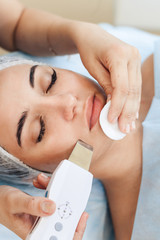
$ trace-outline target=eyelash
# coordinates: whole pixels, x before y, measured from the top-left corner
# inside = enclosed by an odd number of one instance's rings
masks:
[[[37,143],[41,142],[42,139],[45,133],[45,125],[43,120],[41,116],[40,118],[40,125],[41,127],[39,135],[36,142]]]
[[[39,135],[36,142],[37,143],[41,142],[42,139],[45,133],[45,124],[41,116],[40,118],[40,125],[41,127]],[[55,70],[53,68],[53,72],[51,82],[48,87],[46,91],[46,93],[49,91],[57,79],[57,75]]]
[[[57,79],[57,75],[55,70],[53,69],[52,79],[51,82],[48,87],[46,91],[47,94],[48,92],[51,88],[53,84],[54,84]]]

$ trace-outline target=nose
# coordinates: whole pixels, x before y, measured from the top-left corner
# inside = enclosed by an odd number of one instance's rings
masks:
[[[71,94],[63,94],[58,97],[56,101],[57,111],[61,113],[65,120],[69,121],[73,119],[75,113],[75,109],[77,104],[77,100],[76,97]]]
[[[40,101],[38,105],[38,108],[42,115],[43,114],[59,114],[67,121],[71,121],[73,118],[75,114],[75,110],[77,103],[77,98],[73,95],[69,93],[64,93],[66,94],[62,94],[51,96],[47,96]]]

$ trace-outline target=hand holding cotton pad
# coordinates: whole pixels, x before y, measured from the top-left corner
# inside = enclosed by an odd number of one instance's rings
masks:
[[[112,139],[113,140],[119,140],[123,139],[126,135],[127,134],[122,133],[119,128],[118,125],[118,119],[116,123],[110,123],[107,118],[109,110],[111,103],[111,101],[109,101],[103,108],[100,114],[100,118],[99,119],[100,125],[105,135]]]

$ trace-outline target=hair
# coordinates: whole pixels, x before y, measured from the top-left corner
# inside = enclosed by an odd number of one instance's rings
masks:
[[[0,147],[0,179],[6,182],[9,182],[17,184],[27,184],[31,183],[34,178],[40,173],[40,171],[32,168],[23,163],[21,160],[15,157],[8,152],[1,146]],[[0,70],[2,70],[8,68],[12,66],[23,64],[27,64],[36,65],[36,64],[40,65],[44,65],[44,64],[30,60],[25,59],[17,57],[6,56],[2,56],[1,58],[0,56]]]
[[[32,168],[23,163],[23,162],[9,153],[4,149],[1,146],[0,148],[0,179],[4,181],[10,182],[18,184],[26,184],[31,183],[34,178],[40,173],[40,171]]]

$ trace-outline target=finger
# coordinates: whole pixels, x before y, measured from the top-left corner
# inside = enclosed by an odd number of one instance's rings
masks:
[[[106,67],[104,65],[100,60],[96,60],[94,63],[94,64],[95,65],[90,67],[92,71],[92,72],[89,73],[98,81],[100,85],[104,90],[106,94],[106,95],[111,94],[113,90],[110,78],[110,74]],[[94,72],[93,70],[94,68]]]
[[[82,240],[86,226],[87,221],[88,217],[88,213],[84,212],[81,217],[76,229],[76,230],[73,240]]]
[[[136,58],[135,60],[131,59],[133,60],[128,64],[128,70],[129,86],[128,95],[125,103],[123,109],[119,118],[119,127],[122,132],[128,133],[136,128],[136,124],[135,123],[137,112],[139,111],[141,94],[141,74],[140,65]]]
[[[13,193],[12,191],[12,196],[10,196],[10,203],[9,205],[11,210],[13,214],[24,213],[25,213],[36,216],[45,216],[53,214],[55,211],[56,207],[54,202],[48,199],[41,197],[33,197],[24,193],[20,191],[14,191]],[[18,200],[18,205],[17,203]]]
[[[42,186],[44,187],[42,188],[47,188],[49,181],[50,181],[50,177],[49,177],[43,173],[40,173],[37,177],[37,182]]]
[[[128,93],[128,75],[127,62],[123,61],[124,62],[119,61],[119,62],[116,61],[112,67],[111,74],[111,80],[113,88],[111,105],[109,111],[108,116],[108,120],[113,123],[116,122],[121,113],[125,103]]]
[[[34,187],[41,189],[46,189],[46,187],[45,187],[39,183],[37,179],[33,179],[33,183]]]

